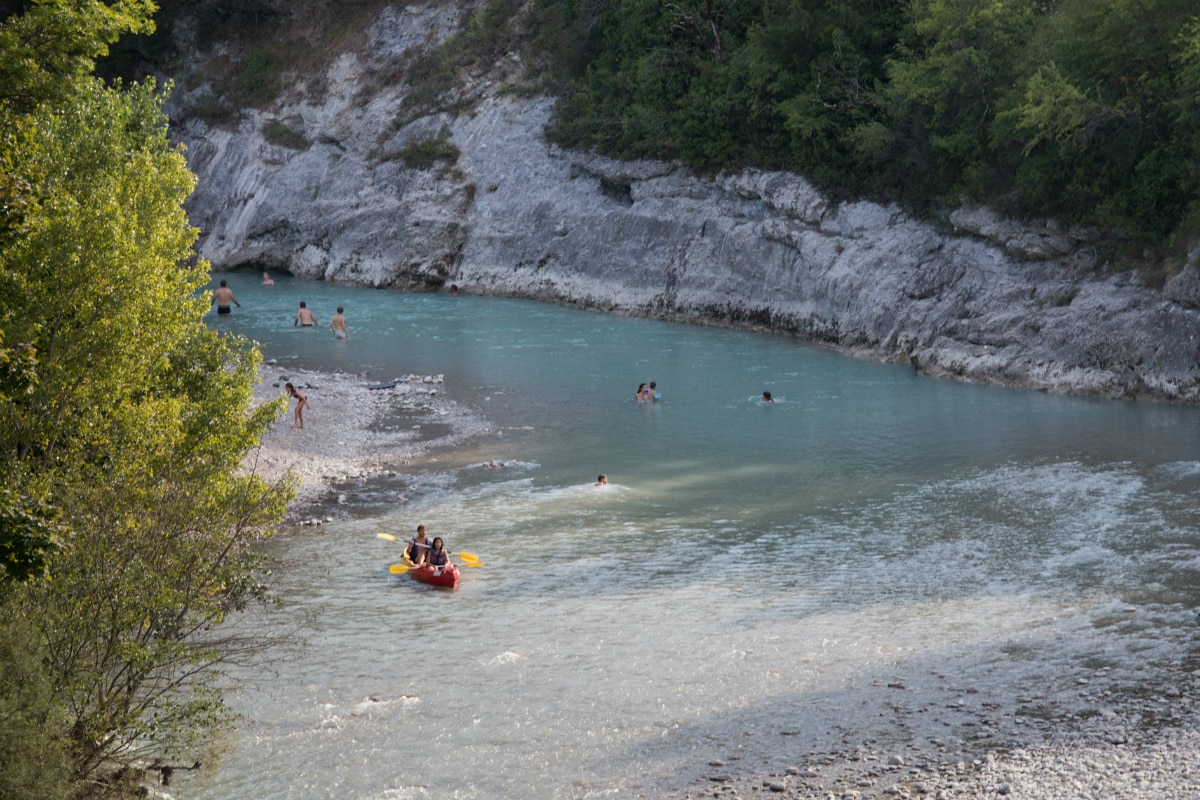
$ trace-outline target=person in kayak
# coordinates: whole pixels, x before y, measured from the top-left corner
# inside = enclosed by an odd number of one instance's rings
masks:
[[[406,551],[406,555],[414,564],[419,565],[425,563],[430,545],[427,535],[427,527],[422,524],[417,526],[417,536],[410,540],[409,546]]]
[[[436,574],[441,574],[442,569],[449,565],[449,554],[445,549],[442,537],[435,537],[432,541],[427,557],[427,563],[436,569]]]

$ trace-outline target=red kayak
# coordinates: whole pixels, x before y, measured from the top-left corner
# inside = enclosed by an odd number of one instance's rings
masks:
[[[430,585],[453,588],[459,584],[460,572],[456,565],[451,564],[440,569],[430,566],[424,566],[412,568],[407,572],[416,580]]]

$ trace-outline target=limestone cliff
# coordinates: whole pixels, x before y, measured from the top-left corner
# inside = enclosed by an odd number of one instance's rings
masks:
[[[1193,265],[1167,284],[1167,291],[1142,286],[1132,273],[1112,274],[1098,263],[1087,232],[1056,225],[1020,226],[977,208],[961,208],[946,226],[914,219],[893,206],[831,202],[794,174],[753,172],[702,178],[672,163],[620,162],[548,146],[542,134],[553,99],[512,99],[497,80],[480,80],[468,110],[425,117],[401,124],[404,85],[363,91],[363,77],[383,55],[443,36],[451,21],[438,7],[387,9],[372,29],[368,46],[333,62],[321,98],[278,103],[268,111],[247,111],[233,132],[185,120],[178,130],[200,182],[189,209],[202,234],[199,251],[220,271],[248,266],[286,270],[302,277],[381,287],[434,289],[453,281],[467,292],[528,297],[629,314],[786,331],[855,355],[910,362],[926,374],[1055,391],[1200,402],[1200,280]],[[441,137],[459,154],[419,170],[405,163],[406,147]],[[295,135],[287,144],[273,144],[265,132],[275,126]],[[176,98],[177,105],[209,90],[203,83]]]

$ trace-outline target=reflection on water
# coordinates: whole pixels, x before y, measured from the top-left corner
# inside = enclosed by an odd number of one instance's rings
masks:
[[[1099,664],[1133,673],[1145,664],[1179,659],[1191,641],[1200,572],[1200,463],[1194,409],[1069,398],[934,381],[901,367],[844,359],[783,338],[603,316],[520,301],[392,293],[281,280],[270,290],[236,274],[229,277],[243,308],[213,324],[254,337],[279,364],[392,375],[442,373],[451,393],[482,409],[502,431],[409,474],[351,491],[352,510],[332,525],[285,532],[273,545],[284,606],[256,620],[269,625],[301,624],[306,636],[266,668],[246,674],[237,702],[246,716],[235,749],[218,775],[180,790],[200,798],[489,798],[631,796],[693,780],[716,753],[737,751],[753,732],[785,732],[796,751],[838,736],[898,735],[866,699],[873,688],[902,680],[913,696],[968,684],[1000,704],[1027,686],[1069,682]],[[458,591],[438,591],[386,572],[401,546],[374,538],[382,530],[405,536],[420,522],[487,564],[464,572]],[[290,322],[300,298],[326,323],[333,305],[344,304],[353,339],[336,343],[327,329],[299,331]],[[639,405],[632,397],[638,382],[657,380],[665,401]],[[600,471],[613,482],[603,489],[591,486]],[[757,400],[766,388],[778,401],[767,407]]]

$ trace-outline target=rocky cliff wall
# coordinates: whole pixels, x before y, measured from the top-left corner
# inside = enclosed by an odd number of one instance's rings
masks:
[[[1106,396],[1200,402],[1200,275],[1193,264],[1162,291],[1141,286],[1133,273],[1109,274],[1098,263],[1087,233],[1056,225],[1020,226],[979,208],[960,208],[945,227],[913,219],[894,206],[831,202],[796,175],[750,171],[708,179],[670,163],[616,161],[549,147],[542,134],[553,100],[507,98],[498,81],[480,80],[469,111],[405,121],[403,86],[361,91],[374,59],[443,34],[449,22],[440,11],[408,8],[384,13],[363,52],[343,56],[331,66],[322,99],[279,104],[269,112],[247,112],[234,132],[187,120],[178,127],[199,182],[189,210],[202,232],[199,251],[219,270],[270,267],[305,277],[379,287],[432,290],[452,281],[468,292],[528,297],[621,313],[789,332],[857,356],[906,361],[929,374],[1012,386]],[[402,158],[406,145],[446,135],[459,152],[457,161],[414,170]],[[271,144],[263,134],[270,124],[283,125],[305,143]],[[210,89],[202,85],[175,99],[181,105]]]

